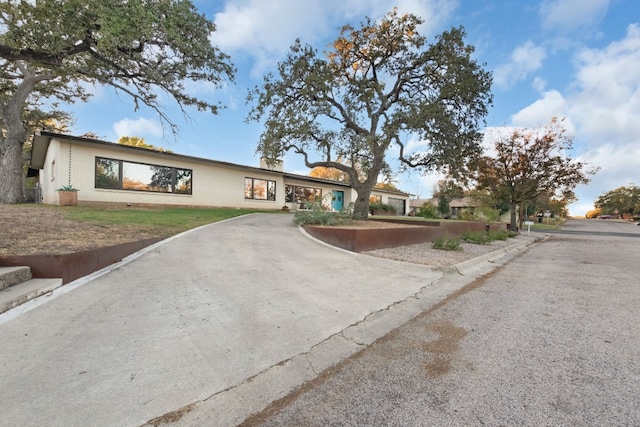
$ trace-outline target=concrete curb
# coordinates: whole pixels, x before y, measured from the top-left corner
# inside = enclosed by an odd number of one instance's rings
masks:
[[[534,239],[509,246],[447,268],[439,269],[445,274],[438,279],[422,288],[419,292],[382,310],[370,314],[361,321],[346,328],[312,347],[310,351],[285,360],[238,384],[198,402],[194,402],[165,416],[168,417],[175,412],[181,415],[174,425],[185,426],[227,426],[238,425],[251,415],[263,410],[276,401],[285,397],[308,382],[357,353],[421,313],[429,309],[473,281],[478,276],[488,273],[498,266],[505,263],[530,246],[544,239]],[[343,251],[310,236],[302,230],[306,236],[324,245]],[[351,252],[345,251],[353,255],[361,255]],[[151,421],[144,425],[153,425]]]
[[[485,264],[496,264],[500,259],[526,249],[531,245],[544,239],[542,238],[537,238],[507,246],[477,257],[459,263],[451,266],[435,267],[433,268],[444,273],[457,273],[461,275],[474,275],[477,269],[481,269],[486,268]]]

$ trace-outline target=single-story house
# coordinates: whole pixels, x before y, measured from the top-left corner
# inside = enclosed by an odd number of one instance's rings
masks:
[[[452,199],[449,203],[450,213],[452,218],[458,218],[465,213],[475,214],[476,210],[483,207],[479,201],[471,197],[466,196],[462,198]],[[437,208],[439,203],[438,198],[432,198],[428,199],[410,199],[410,215],[416,215],[420,207],[427,203]],[[504,222],[508,222],[510,219],[510,213],[508,212],[500,216],[499,221]]]
[[[271,169],[263,160],[258,168],[220,161],[113,143],[100,140],[41,131],[35,134],[31,156],[31,168],[38,170],[39,202],[46,204],[59,204],[57,190],[69,184],[78,190],[78,204],[169,205],[227,207],[280,210],[285,206],[294,210],[308,202],[321,200],[326,209],[339,210],[356,200],[357,194],[348,184],[285,172],[281,162]],[[383,202],[395,206],[399,215],[407,215],[409,208],[409,193],[375,189],[372,194]]]

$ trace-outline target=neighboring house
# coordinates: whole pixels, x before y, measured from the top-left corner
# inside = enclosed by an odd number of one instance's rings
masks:
[[[419,198],[415,199],[411,199],[409,202],[410,209],[410,213],[408,213],[412,216],[417,215],[418,209],[424,205],[426,203],[432,204],[432,205],[437,207],[437,200],[432,198],[433,199],[428,199]]]
[[[482,208],[481,203],[471,197],[463,197],[463,198],[451,200],[449,204],[450,212],[452,218],[459,218],[463,213],[468,212],[475,215],[477,209]],[[417,210],[427,202],[437,208],[439,201],[436,197],[429,199],[410,199],[410,215],[417,215]],[[500,222],[509,222],[510,218],[510,213],[508,212],[500,216]]]
[[[58,204],[57,189],[69,184],[78,190],[78,204],[168,205],[206,206],[280,210],[285,206],[295,210],[309,201],[320,200],[327,209],[340,210],[356,199],[357,194],[348,184],[284,172],[282,163],[270,169],[262,160],[260,168],[112,143],[98,140],[41,131],[35,135],[31,157],[31,168],[39,170],[40,203],[49,204]],[[408,209],[410,194],[376,189],[372,192],[384,202],[396,206],[399,215],[405,215]]]
[[[482,207],[480,203],[476,200],[470,197],[464,197],[460,199],[454,199],[450,201],[449,206],[452,216],[458,217],[465,212],[470,212],[468,213],[474,214],[477,208]]]

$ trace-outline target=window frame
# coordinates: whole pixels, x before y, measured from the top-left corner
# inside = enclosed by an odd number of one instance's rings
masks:
[[[244,199],[247,200],[270,201],[276,201],[277,191],[277,184],[275,180],[271,180],[262,178],[249,177],[245,176],[244,193]],[[260,197],[256,197],[256,181],[263,182],[265,183],[264,192],[264,198]],[[251,182],[250,186],[247,185]]]
[[[189,195],[193,195],[193,169],[126,160],[112,158],[100,156],[95,156],[94,169],[94,189],[144,192],[160,194]],[[169,176],[170,181],[166,191],[160,190],[158,186],[153,187],[154,189],[149,188],[153,182],[143,183],[147,188],[126,188],[124,181],[127,177],[125,174],[125,164],[149,167],[153,172],[153,168],[161,168],[169,170],[165,175]],[[98,173],[98,166],[101,161],[114,162],[116,165],[116,173],[109,178],[113,185],[99,184],[99,177],[103,175]],[[179,185],[182,184],[182,180],[187,175],[188,191],[179,190]],[[178,179],[181,175],[183,177]]]
[[[311,187],[299,185],[287,184],[285,187],[285,203],[311,203],[315,202],[322,201],[323,197],[323,189],[316,187]],[[307,197],[299,197],[300,190],[304,191],[310,195],[313,195],[313,200],[311,200]]]

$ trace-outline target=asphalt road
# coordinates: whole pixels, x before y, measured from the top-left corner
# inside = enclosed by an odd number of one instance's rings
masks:
[[[245,425],[278,426],[454,426],[487,425],[550,426],[562,425],[591,426],[640,426],[640,286],[639,243],[640,227],[627,223],[597,220],[572,220],[564,228],[566,234],[556,234],[490,274],[476,281],[333,369],[325,372],[300,390],[246,421]]]
[[[594,235],[609,236],[632,237],[640,237],[640,227],[625,221],[607,220],[572,220],[560,229],[532,229],[531,231],[535,233],[558,234],[575,234]]]

